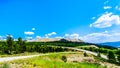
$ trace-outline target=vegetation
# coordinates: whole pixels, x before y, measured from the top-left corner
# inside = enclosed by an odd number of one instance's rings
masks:
[[[65,48],[63,48],[59,46],[71,47],[86,46],[87,46],[91,43],[79,42],[74,42],[68,41],[64,39],[59,40],[61,41],[47,42],[26,42],[26,40],[24,40],[20,37],[16,40],[18,41],[14,41],[13,37],[10,35],[8,35],[6,41],[0,41],[0,53],[1,55],[8,54],[6,55],[20,54],[26,52],[34,52],[43,53],[56,52],[71,51],[73,50]],[[120,64],[120,51],[114,48],[112,49],[114,50],[110,50],[113,48],[104,47],[100,47],[100,46],[96,48],[94,47],[81,47],[82,49],[89,50],[94,52],[98,52],[98,57],[101,57],[101,55],[99,54],[103,53],[107,55],[108,55],[109,62],[114,62],[118,61]],[[63,55],[62,59],[65,63],[67,61]],[[88,56],[87,53],[84,53],[84,57],[87,57]],[[116,57],[118,58],[115,58]]]
[[[61,59],[65,62],[67,62],[67,57],[66,56],[62,56],[62,58]]]
[[[61,52],[70,50],[68,49],[67,49],[59,47],[54,47],[46,45],[44,45],[37,43],[33,43],[35,44],[28,42],[27,43],[24,39],[23,41],[21,37],[19,37],[17,41],[14,41],[12,37],[9,35],[8,34],[7,39],[6,41],[1,41],[0,44],[0,53],[3,54],[7,54],[11,55],[12,54],[17,54],[27,52],[37,52],[42,53],[55,52]]]
[[[119,65],[120,63],[120,51],[119,49],[117,58]]]
[[[84,57],[87,57],[88,55],[85,51],[84,53]]]
[[[107,51],[111,51],[111,49],[101,48],[89,47],[79,47],[82,49],[89,50],[90,51],[102,53],[107,54],[109,52]]]
[[[9,65],[10,64],[4,63],[3,66],[3,68],[10,68]]]
[[[114,53],[111,51],[109,51],[108,56],[109,61],[112,62],[116,62],[116,59]]]
[[[120,63],[120,55],[118,55],[117,58],[119,65]]]
[[[103,48],[95,47],[85,46],[82,46],[78,47],[78,48],[91,51],[94,52],[102,53],[103,54],[108,55],[109,51],[112,51],[115,55],[115,56],[119,55],[119,50],[117,49],[111,49],[105,48],[101,47]]]
[[[97,57],[101,57],[101,53],[107,55],[108,59],[108,62],[120,65],[120,50],[116,49],[112,49],[102,48],[95,47],[85,46],[80,46],[82,47],[77,47],[79,48],[87,50],[94,52],[98,52],[98,53]]]
[[[70,47],[85,46],[89,45],[91,43],[77,42],[73,42],[63,39],[59,40],[61,41],[47,42],[27,42],[20,37],[19,37],[17,41],[13,41],[15,40],[10,36],[12,35],[8,35],[7,38],[7,40],[5,41],[1,41],[0,44],[0,54],[17,54],[27,52],[38,52],[42,53],[53,52],[57,52],[68,51],[68,49],[64,49],[60,47],[51,47],[51,45],[54,46],[61,46]],[[91,48],[84,48],[84,49],[96,52],[105,53],[107,54],[111,49],[103,48],[95,48],[89,47]],[[114,51],[115,54],[117,54],[117,51]]]
[[[101,57],[101,54],[99,52],[97,56],[100,57]]]
[[[69,59],[66,64],[65,62],[61,60],[61,58],[63,55],[67,57],[66,58],[74,57],[81,56],[82,58],[83,53],[56,53],[58,54],[53,54],[41,56],[27,59],[17,60],[6,63],[9,64],[10,67],[8,68],[14,68],[12,67],[17,68],[62,68],[60,67],[65,68],[107,68],[105,66],[101,66],[101,65],[97,63],[93,63],[85,62],[86,61],[82,62],[72,62],[71,60],[71,63]]]

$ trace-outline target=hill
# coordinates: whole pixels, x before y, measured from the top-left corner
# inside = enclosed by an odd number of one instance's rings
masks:
[[[109,46],[116,47],[116,48],[120,47],[120,41],[116,41],[118,42],[111,42],[99,43],[100,45]]]
[[[67,38],[38,38],[40,39],[29,40],[29,42],[49,42],[58,41],[62,41],[65,40],[63,41],[67,40],[65,41],[76,42],[83,42],[83,41],[79,39]]]

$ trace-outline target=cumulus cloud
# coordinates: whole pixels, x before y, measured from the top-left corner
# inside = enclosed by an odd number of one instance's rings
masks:
[[[80,35],[76,33],[72,33],[74,34],[66,34],[65,33],[64,38],[68,38],[79,39],[80,37]]]
[[[37,30],[34,28],[32,28],[32,30]]]
[[[52,32],[44,35],[48,38],[50,36],[58,34],[56,32]]]
[[[27,31],[23,33],[26,35],[34,35],[34,32],[30,31]]]
[[[106,9],[111,9],[113,7],[109,6],[105,6],[103,7],[106,11]]]
[[[116,6],[115,9],[119,11],[120,11],[120,7],[118,6]]]
[[[105,32],[96,33],[92,33],[85,36],[81,37],[81,39],[87,42],[96,43],[108,42],[119,41],[120,39],[120,32],[113,32],[103,31]]]
[[[113,25],[120,25],[120,16],[118,15],[113,15],[113,13],[111,11],[110,13],[106,13],[101,16],[93,23],[89,25],[90,27],[101,28],[111,27]]]

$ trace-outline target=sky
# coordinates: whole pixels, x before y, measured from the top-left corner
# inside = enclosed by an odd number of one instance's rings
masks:
[[[105,42],[109,42],[120,41],[120,0],[0,0],[0,39],[5,39],[7,34],[11,34],[16,40],[19,37],[21,37],[25,39],[47,38],[69,38],[80,39],[86,42],[98,43]]]

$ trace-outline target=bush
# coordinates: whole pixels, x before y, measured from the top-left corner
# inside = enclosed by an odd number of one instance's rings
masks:
[[[101,57],[101,54],[99,53],[98,52],[97,57]]]
[[[61,60],[62,58],[62,61],[67,62],[67,57],[66,56],[62,56]]]
[[[84,57],[87,57],[88,55],[85,51],[84,53]]]

